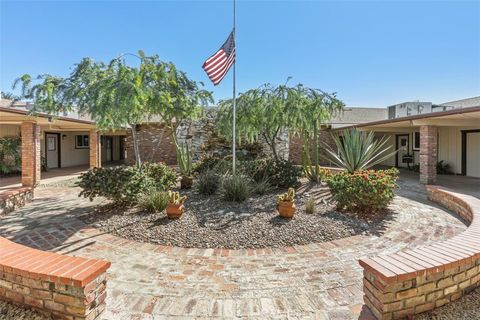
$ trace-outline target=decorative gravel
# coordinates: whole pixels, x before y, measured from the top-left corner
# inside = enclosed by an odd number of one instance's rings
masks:
[[[181,193],[187,194],[186,211],[181,218],[176,220],[168,219],[165,213],[153,213],[143,212],[136,208],[120,208],[109,205],[99,208],[94,212],[80,218],[84,221],[106,232],[137,241],[190,248],[226,248],[233,249],[279,247],[329,241],[359,234],[375,232],[383,227],[384,214],[371,219],[336,212],[333,205],[329,201],[330,196],[327,187],[304,182],[297,192],[296,204],[297,212],[292,220],[279,217],[276,211],[276,198],[280,191],[260,196],[253,197],[242,203],[225,202],[220,195],[202,196],[192,189]],[[315,214],[305,213],[305,200],[313,196],[317,202]]]
[[[480,320],[480,287],[474,291],[464,296],[458,300],[454,302],[433,310],[419,315],[414,318],[417,320],[475,320]]]
[[[23,308],[16,305],[5,302],[0,300],[0,320],[44,320],[49,319],[41,314],[37,312],[30,309]]]

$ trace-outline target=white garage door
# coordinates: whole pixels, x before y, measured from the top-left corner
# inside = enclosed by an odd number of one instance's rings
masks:
[[[480,132],[471,132],[466,134],[466,175],[473,177],[480,177]]]

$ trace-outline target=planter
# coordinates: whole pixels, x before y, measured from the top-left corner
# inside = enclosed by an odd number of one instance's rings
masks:
[[[278,210],[280,216],[284,218],[292,218],[296,210],[296,209],[295,205],[293,201],[280,201],[277,206],[277,212]]]
[[[193,177],[189,176],[182,176],[180,183],[181,185],[181,189],[190,189],[192,187],[193,181]]]
[[[183,213],[185,209],[183,205],[183,204],[178,205],[172,204],[168,204],[166,208],[166,213],[169,219],[175,219],[180,218]]]

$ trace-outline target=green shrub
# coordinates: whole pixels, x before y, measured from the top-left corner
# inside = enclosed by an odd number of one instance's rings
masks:
[[[165,191],[174,184],[176,180],[176,176],[173,171],[163,164],[149,163],[145,163],[141,167],[125,166],[94,168],[80,175],[80,180],[78,184],[82,189],[79,195],[92,200],[96,197],[100,196],[114,201],[128,203],[136,203],[140,195],[148,190],[159,191]]]
[[[200,173],[197,179],[195,186],[197,190],[200,194],[206,195],[210,195],[214,194],[217,190],[220,184],[220,176],[213,169],[209,169],[204,171]]]
[[[21,171],[21,139],[19,136],[15,136],[9,137],[10,136],[0,137],[0,174],[7,174]]]
[[[223,177],[222,186],[222,192],[223,198],[227,201],[243,202],[249,197],[251,193],[250,185],[250,179],[243,175],[238,174],[236,175],[231,175]]]
[[[254,181],[252,191],[252,193],[259,195],[264,195],[272,191],[272,187],[270,181],[271,180],[267,177],[263,177],[263,178],[257,181]]]
[[[365,170],[352,173],[342,172],[328,176],[326,180],[339,210],[349,210],[361,212],[374,212],[386,208],[392,200],[394,196],[394,190],[397,186],[396,183],[399,171],[395,168],[385,170]]]
[[[437,174],[452,174],[451,169],[451,168],[450,164],[449,164],[443,160],[441,160],[437,162],[436,167]]]
[[[262,160],[257,160],[252,167],[255,170],[252,177],[255,181],[259,181],[266,177],[269,179],[271,185],[276,187],[285,188],[294,187],[298,185],[298,180],[301,175],[301,168],[297,166],[291,161],[285,160],[264,159]]]
[[[138,203],[141,208],[147,211],[152,212],[161,212],[165,209],[167,205],[169,200],[169,196],[167,192],[163,191],[154,191],[152,192],[148,192],[141,195],[138,199]]]

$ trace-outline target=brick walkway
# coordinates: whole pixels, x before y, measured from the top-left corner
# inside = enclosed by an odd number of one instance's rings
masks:
[[[83,224],[76,217],[95,208],[101,201],[90,202],[77,197],[78,189],[65,187],[46,187],[37,189],[35,202],[0,219],[0,235],[19,243],[46,250],[110,260],[112,264],[109,275],[106,319],[119,319],[210,318],[214,317],[227,318],[245,317],[263,319],[358,319],[362,309],[362,270],[358,264],[358,259],[368,256],[394,252],[406,247],[412,247],[437,240],[449,238],[465,229],[465,225],[448,213],[426,201],[425,194],[420,185],[404,183],[391,208],[399,212],[392,220],[386,223],[384,233],[380,235],[357,236],[326,243],[280,249],[242,250],[185,249],[138,243],[100,232]],[[364,311],[362,318],[368,318]]]

